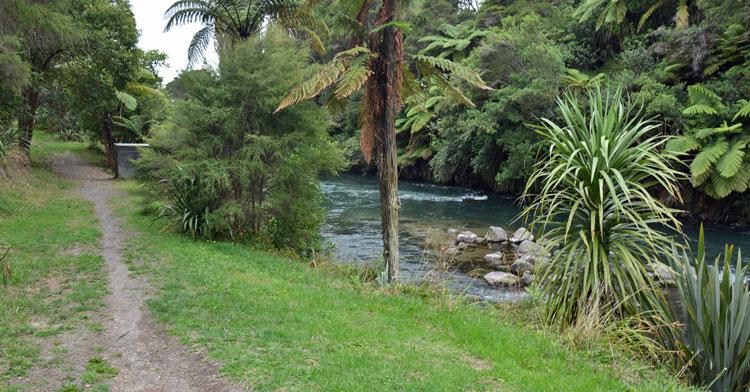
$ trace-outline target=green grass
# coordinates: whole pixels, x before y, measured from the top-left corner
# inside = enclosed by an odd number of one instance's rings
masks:
[[[58,362],[41,363],[40,352],[43,341],[54,339],[62,332],[75,328],[81,323],[86,323],[89,313],[103,306],[102,298],[106,293],[106,274],[103,268],[103,259],[95,252],[100,234],[91,205],[81,199],[70,183],[59,179],[43,165],[34,149],[35,160],[28,172],[20,173],[9,180],[0,180],[0,247],[10,247],[9,257],[12,273],[8,288],[0,287],[0,391],[6,382],[26,375],[31,366],[52,366]],[[47,144],[48,152],[52,150],[51,144]],[[59,356],[64,359],[64,353]]]
[[[302,263],[230,243],[197,241],[160,230],[164,224],[139,214],[134,183],[123,183],[122,187],[131,191],[131,200],[120,209],[138,234],[132,241],[130,258],[136,271],[147,274],[160,290],[160,294],[148,303],[152,313],[186,343],[206,347],[210,356],[224,363],[222,371],[232,377],[249,383],[259,390],[441,390],[587,391],[598,390],[675,390],[680,389],[668,376],[627,361],[613,361],[611,355],[602,355],[602,351],[577,351],[562,343],[556,334],[518,322],[525,317],[506,314],[519,307],[478,306],[412,288],[384,290],[329,271],[315,270]]]
[[[607,354],[605,350],[579,351],[564,343],[557,335],[535,324],[521,305],[496,307],[464,303],[454,298],[411,287],[382,289],[331,269],[313,269],[300,262],[230,243],[195,241],[181,235],[162,231],[163,223],[141,214],[134,182],[120,182],[128,192],[119,207],[135,234],[127,255],[135,272],[146,275],[159,291],[148,305],[158,320],[186,344],[203,347],[209,356],[221,362],[223,373],[258,390],[306,391],[311,390],[501,390],[505,391],[680,390],[668,375]],[[0,240],[13,247],[14,274],[11,288],[0,293],[0,370],[5,379],[22,373],[38,361],[37,335],[57,334],[55,327],[39,331],[30,325],[35,318],[57,319],[48,325],[69,328],[82,321],[89,310],[97,307],[104,291],[101,259],[88,253],[65,252],[74,247],[94,247],[99,236],[90,205],[80,200],[68,183],[55,178],[44,167],[37,164],[29,181],[0,189],[6,208],[0,217]],[[81,377],[96,384],[91,390],[106,390],[105,381],[117,371],[105,362],[91,361]],[[85,146],[57,142],[44,135],[35,147],[45,155],[70,150],[89,155]],[[44,288],[51,276],[67,287],[56,294]],[[60,390],[78,391],[81,387],[73,377]],[[86,327],[94,332],[99,326],[87,321]],[[91,161],[102,161],[92,152]]]

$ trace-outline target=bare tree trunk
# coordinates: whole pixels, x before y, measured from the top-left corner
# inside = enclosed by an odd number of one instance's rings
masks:
[[[20,109],[18,117],[18,125],[19,129],[18,142],[19,146],[26,155],[30,158],[30,152],[35,122],[35,117],[39,104],[39,91],[31,87],[25,87],[22,94],[23,98],[22,106]]]
[[[102,143],[104,144],[107,163],[107,167],[113,170],[115,169],[114,150],[114,142],[112,134],[112,119],[109,113],[105,113],[102,131],[101,135]]]
[[[372,63],[373,74],[369,81],[368,92],[371,96],[366,100],[375,104],[369,109],[375,133],[376,149],[378,156],[378,174],[380,190],[382,230],[384,246],[384,259],[386,263],[389,283],[395,281],[399,275],[399,219],[400,201],[398,195],[398,177],[395,121],[400,107],[399,95],[401,82],[400,61],[402,55],[400,33],[396,28],[389,26],[384,28],[380,37],[375,39],[371,46],[379,56]],[[395,0],[383,0],[376,24],[381,25],[394,21],[395,11]]]

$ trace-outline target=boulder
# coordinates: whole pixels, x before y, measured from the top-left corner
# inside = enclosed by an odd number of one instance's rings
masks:
[[[520,277],[521,277],[527,272],[532,272],[534,267],[532,263],[525,259],[521,258],[514,261],[511,267],[511,272]]]
[[[532,241],[535,239],[534,238],[533,234],[526,229],[522,227],[515,231],[510,239],[511,242],[516,243],[520,243],[526,240]]]
[[[485,274],[483,278],[492,286],[518,286],[521,282],[521,278],[511,273],[496,271]]]
[[[508,241],[508,234],[504,229],[500,227],[490,226],[488,231],[485,237],[487,242],[491,242],[495,243]]]
[[[456,236],[458,234],[458,230],[454,228],[448,228],[447,231],[448,234],[454,236]]]
[[[459,251],[466,250],[469,246],[470,245],[464,242],[460,242],[459,244],[458,242],[457,248]]]
[[[531,272],[527,271],[525,272],[524,272],[522,278],[521,276],[522,283],[525,285],[523,286],[528,286],[532,285],[534,280],[534,276]]]
[[[477,241],[478,237],[476,234],[470,231],[463,231],[459,233],[458,233],[456,241],[459,243],[461,242],[470,243],[474,243]]]
[[[646,269],[649,272],[655,277],[657,281],[663,284],[668,285],[675,285],[675,280],[676,272],[670,267],[665,264],[658,262],[654,262],[647,264]]]
[[[501,252],[493,252],[495,253],[491,253],[484,256],[484,260],[492,267],[496,269],[497,269],[501,267],[506,264],[504,254]]]
[[[536,243],[529,240],[524,240],[518,245],[517,250],[519,257],[528,256],[526,255],[533,256],[539,256],[543,253],[544,249],[542,246]]]

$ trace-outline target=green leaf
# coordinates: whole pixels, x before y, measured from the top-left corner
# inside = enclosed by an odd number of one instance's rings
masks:
[[[138,103],[135,97],[125,92],[117,90],[115,93],[118,100],[129,110],[136,110]]]
[[[721,177],[730,178],[736,175],[742,165],[745,154],[744,148],[746,147],[746,142],[738,140],[732,143],[728,150],[716,163],[716,167]]]
[[[676,153],[686,153],[695,150],[702,145],[694,138],[690,136],[686,135],[681,135],[679,136],[674,136],[667,142],[666,147],[667,150]]]
[[[690,165],[692,178],[697,178],[705,174],[720,157],[728,150],[729,146],[726,140],[720,139],[711,144],[704,147],[695,157]]]

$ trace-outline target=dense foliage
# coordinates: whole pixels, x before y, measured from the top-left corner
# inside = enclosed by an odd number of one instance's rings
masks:
[[[725,120],[730,127],[737,123],[748,123],[745,118],[735,116],[750,97],[750,3],[743,1],[662,1],[658,2],[486,0],[480,3],[454,0],[438,0],[409,9],[404,20],[410,24],[405,41],[405,51],[444,57],[479,70],[485,82],[496,90],[491,92],[464,90],[477,107],[469,111],[434,92],[426,99],[408,101],[401,115],[399,139],[401,176],[407,178],[480,186],[501,191],[519,192],[532,170],[539,137],[527,125],[542,117],[559,120],[555,112],[555,98],[565,87],[580,91],[599,85],[620,88],[643,104],[643,114],[657,119],[661,134],[691,136],[698,130],[708,127],[720,130],[704,142],[711,143],[724,136],[719,134]],[[748,170],[737,170],[740,176],[730,175],[738,165],[731,164],[722,176],[703,175],[683,184],[696,189],[685,193],[685,207],[698,219],[719,220],[733,223],[750,218],[750,196],[744,191],[749,180],[742,175]],[[352,104],[340,117],[334,135],[350,147],[349,154],[357,170],[368,167],[356,152],[360,116],[358,107]],[[701,87],[713,92],[723,105],[717,114],[689,110],[695,103],[690,92]],[[747,124],[726,134],[731,162],[738,162],[748,130]],[[347,42],[342,33],[332,29],[332,34],[323,39],[327,47],[339,47]],[[696,145],[681,158],[689,168],[700,151]],[[329,9],[320,12],[326,21],[336,21],[336,13]],[[711,165],[722,156],[712,149]]]
[[[140,176],[158,201],[163,194],[168,195],[163,213],[174,218],[177,228],[192,234],[241,240],[254,239],[267,240],[277,247],[309,255],[321,248],[320,229],[323,216],[318,176],[322,172],[334,172],[342,166],[343,160],[339,150],[328,138],[329,119],[324,111],[313,103],[303,104],[274,115],[273,110],[284,95],[296,84],[310,76],[308,64],[309,49],[281,33],[272,30],[262,38],[251,39],[227,49],[217,71],[186,71],[170,84],[170,89],[179,90],[171,117],[157,128],[148,140],[151,146],[139,161]]]

